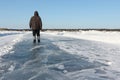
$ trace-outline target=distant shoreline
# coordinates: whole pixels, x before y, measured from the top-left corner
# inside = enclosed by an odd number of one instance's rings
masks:
[[[44,29],[41,31],[89,31],[93,30],[98,31],[120,31],[120,29]],[[10,29],[4,28],[0,28],[0,31],[31,31],[31,29]]]

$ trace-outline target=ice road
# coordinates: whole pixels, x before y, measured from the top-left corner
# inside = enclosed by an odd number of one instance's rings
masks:
[[[60,36],[55,36],[42,33],[41,38],[41,43],[37,44],[39,43],[33,44],[32,42],[32,38],[31,34],[28,34],[24,36],[21,42],[15,44],[12,50],[7,53],[0,58],[0,80],[120,80],[120,59],[119,61],[120,55],[120,47],[112,44],[110,44],[94,41],[78,39],[71,38]]]

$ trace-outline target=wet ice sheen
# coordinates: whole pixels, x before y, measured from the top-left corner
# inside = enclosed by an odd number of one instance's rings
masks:
[[[99,58],[105,53],[107,54],[103,56],[109,55],[106,53],[108,52],[107,49],[110,49],[110,46],[105,47],[104,45],[107,45],[104,43],[99,43],[103,45],[101,45],[97,42],[95,42],[84,40],[69,38],[57,36],[54,36],[42,34],[41,39],[41,43],[39,44],[32,44],[32,37],[28,37],[31,35],[24,36],[23,41],[15,45],[13,50],[11,54],[7,54],[3,56],[2,56],[0,64],[0,80],[119,80],[120,78],[120,72],[115,70],[111,70],[110,65],[112,65],[112,64],[109,60],[108,62],[107,60],[108,64],[104,62],[105,60],[105,58]],[[98,46],[104,46],[102,47],[108,48],[103,52],[104,51],[100,51],[104,49]],[[101,52],[102,55],[98,54],[95,53],[100,52]],[[92,43],[92,47],[87,45],[91,45]],[[87,54],[88,55],[83,55],[83,54]],[[76,51],[77,53],[74,52]],[[70,53],[73,52],[75,53]],[[78,54],[80,55],[75,55]],[[77,52],[76,50],[77,48]]]

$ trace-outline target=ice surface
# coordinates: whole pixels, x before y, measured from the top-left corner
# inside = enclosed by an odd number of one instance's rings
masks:
[[[52,39],[50,40],[56,41],[52,44],[59,46],[60,49],[64,50],[70,54],[80,56],[85,58],[89,61],[92,62],[97,61],[105,64],[109,66],[105,68],[101,68],[103,67],[100,68],[83,70],[74,72],[67,72],[67,75],[70,76],[75,76],[71,79],[74,80],[74,79],[77,80],[118,80],[120,79],[117,75],[120,75],[120,67],[119,63],[120,63],[119,59],[120,55],[120,32],[111,32],[89,31],[72,32],[68,32],[65,31],[61,32],[48,32],[45,34],[50,34],[59,38]],[[68,39],[67,39],[63,37],[68,37]],[[76,40],[74,39],[72,38],[76,38]],[[113,73],[117,74],[115,75]],[[83,65],[82,63],[81,65]],[[98,76],[99,74],[99,78]]]
[[[41,42],[39,45],[38,43],[34,44],[32,42],[33,38],[31,32],[4,32],[0,33],[2,34],[0,38],[0,50],[1,48],[0,55],[0,80],[120,80],[120,59],[119,61],[120,55],[120,50],[119,41],[116,42],[114,41],[119,39],[119,32],[107,32],[89,31],[83,32],[85,31],[82,31],[78,32],[42,32],[41,35]],[[113,41],[109,41],[110,38]]]

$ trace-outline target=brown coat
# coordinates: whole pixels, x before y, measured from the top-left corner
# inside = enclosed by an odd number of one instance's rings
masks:
[[[42,30],[42,22],[40,16],[39,17],[38,13],[35,12],[33,17],[31,17],[29,24],[30,28],[33,30]]]

